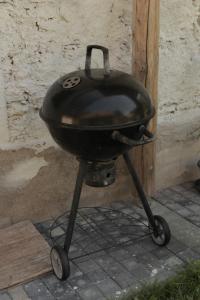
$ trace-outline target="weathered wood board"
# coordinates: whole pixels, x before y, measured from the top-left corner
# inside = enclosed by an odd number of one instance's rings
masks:
[[[158,96],[158,81],[159,59],[159,36],[160,28],[159,24],[160,10],[160,0],[133,0],[133,73],[146,87],[149,91],[155,108],[157,108]],[[156,143],[154,142],[144,146],[134,148],[133,157],[135,166],[145,189],[148,195],[153,195],[155,191],[155,175],[156,147]],[[156,133],[157,123],[157,116],[155,116],[151,122],[149,128],[154,133]]]
[[[48,244],[30,221],[25,221],[0,230],[0,290],[28,281],[48,272],[51,270],[50,260],[49,256],[50,248]]]

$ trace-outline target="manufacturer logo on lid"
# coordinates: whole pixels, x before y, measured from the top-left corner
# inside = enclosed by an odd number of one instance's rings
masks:
[[[66,78],[63,82],[63,88],[68,89],[70,89],[78,85],[81,81],[80,77],[68,77],[70,78]]]

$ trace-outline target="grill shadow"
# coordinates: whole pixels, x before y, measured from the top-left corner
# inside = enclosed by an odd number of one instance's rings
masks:
[[[101,207],[89,208],[91,207],[82,207],[84,208],[79,208],[76,220],[72,242],[69,252],[69,256],[70,260],[76,259],[96,253],[100,251],[122,246],[129,245],[149,235],[150,235],[148,225],[146,221],[142,216],[136,217],[126,213],[111,208]],[[70,212],[66,212],[66,213],[58,217],[49,228],[49,234],[52,244],[64,247],[64,243]]]

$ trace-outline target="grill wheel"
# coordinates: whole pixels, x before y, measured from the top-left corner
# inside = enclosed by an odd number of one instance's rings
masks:
[[[54,273],[59,280],[65,280],[69,277],[70,273],[70,266],[68,257],[67,253],[62,247],[58,246],[53,246],[55,247],[52,247],[50,255],[51,263]]]
[[[162,246],[166,246],[169,242],[171,238],[171,233],[168,224],[164,218],[158,215],[155,215],[154,218],[155,223],[157,227],[158,234],[155,234],[155,233],[151,227],[149,227],[150,229],[152,239],[155,244],[162,247]]]

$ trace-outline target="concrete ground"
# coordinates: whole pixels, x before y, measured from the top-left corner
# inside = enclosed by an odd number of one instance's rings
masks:
[[[112,298],[116,299],[131,288],[138,288],[143,282],[150,282],[156,279],[161,280],[173,275],[176,269],[181,267],[187,262],[191,260],[200,258],[200,195],[193,187],[192,183],[185,184],[166,189],[157,194],[150,204],[154,213],[163,216],[169,223],[172,235],[171,241],[167,247],[161,248],[155,245],[152,241],[148,233],[146,225],[144,211],[132,205],[131,201],[113,203],[113,208],[121,210],[119,214],[112,211],[109,215],[105,213],[106,211],[97,210],[92,225],[95,226],[95,221],[99,220],[103,227],[104,236],[102,236],[102,227],[97,227],[99,235],[95,232],[98,237],[93,244],[94,236],[90,235],[86,232],[87,236],[80,234],[80,229],[85,231],[88,226],[87,216],[83,214],[79,215],[79,227],[75,232],[76,239],[71,248],[70,254],[73,259],[71,263],[71,277],[65,282],[59,282],[52,273],[48,275],[25,284],[8,290],[0,292],[0,300],[21,300],[25,299],[42,300],[51,300],[55,299],[60,300],[98,300]],[[50,243],[49,234],[49,226],[55,220],[50,220],[35,225]],[[63,233],[64,225],[57,226],[53,234],[54,238],[58,235]],[[116,241],[124,244],[114,248]],[[89,216],[89,224],[92,220]],[[87,251],[93,254],[87,255]],[[131,216],[123,215],[122,212]],[[124,227],[127,231],[122,231]],[[100,251],[100,246],[104,249]],[[110,245],[114,247],[109,248]]]

